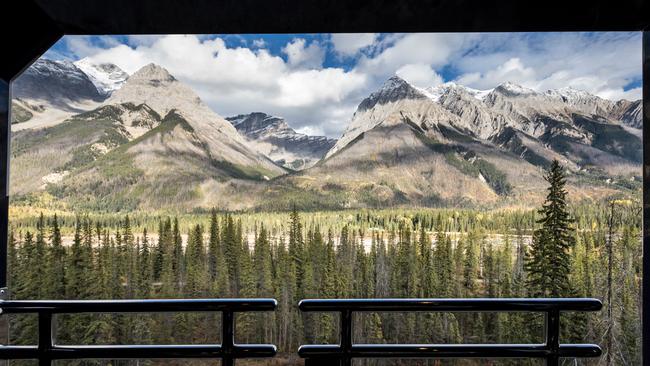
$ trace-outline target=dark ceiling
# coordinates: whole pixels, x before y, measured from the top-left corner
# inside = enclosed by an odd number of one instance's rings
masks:
[[[618,31],[642,30],[650,24],[650,9],[644,0],[590,1],[551,0],[545,1],[510,0],[504,1],[472,0],[320,0],[82,0],[6,0],[3,9],[4,21],[3,42],[5,49],[0,66],[1,78],[8,81],[64,34],[87,34],[254,33],[369,32],[486,32],[519,31]]]

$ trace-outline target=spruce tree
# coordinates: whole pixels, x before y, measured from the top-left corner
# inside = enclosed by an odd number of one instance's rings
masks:
[[[61,232],[60,229],[57,215],[55,214],[51,222],[50,235],[50,240],[51,244],[48,249],[46,256],[47,260],[46,266],[47,270],[47,275],[45,279],[50,293],[50,298],[55,299],[63,299],[65,295],[65,259],[66,251],[62,244]]]
[[[213,208],[211,212],[210,219],[209,233],[208,250],[208,266],[209,276],[211,281],[215,281],[217,277],[218,270],[218,257],[222,254],[220,253],[219,238],[219,225],[216,210]]]
[[[571,225],[573,221],[570,217],[567,207],[567,193],[565,189],[566,179],[564,170],[557,160],[554,160],[544,178],[549,184],[548,192],[542,208],[538,211],[541,216],[537,223],[542,225],[534,232],[532,245],[527,257],[526,265],[528,280],[528,285],[532,295],[536,297],[565,297],[571,295],[571,286],[569,282],[571,267],[571,260],[569,251],[574,247],[575,239]]]

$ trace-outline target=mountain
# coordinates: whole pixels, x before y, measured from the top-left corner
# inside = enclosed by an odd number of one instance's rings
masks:
[[[21,99],[38,100],[44,101],[62,108],[70,108],[74,109],[71,103],[84,101],[86,100],[103,101],[103,97],[98,91],[88,76],[80,69],[71,62],[65,61],[54,61],[46,59],[39,59],[14,81],[12,85],[12,90],[13,96]]]
[[[569,169],[571,190],[579,197],[592,198],[627,189],[638,186],[642,147],[639,135],[622,124],[622,112],[615,116],[613,106],[619,105],[619,110],[633,110],[630,104],[608,101],[590,94],[570,89],[563,89],[542,93],[511,83],[504,83],[489,91],[478,91],[455,84],[447,84],[435,88],[419,89],[394,75],[377,91],[361,102],[343,135],[322,162],[294,177],[281,178],[318,192],[330,185],[349,193],[344,202],[368,204],[368,197],[378,206],[400,202],[427,204],[431,202],[485,204],[497,202],[540,202],[544,192],[543,169],[554,159],[558,159]]]
[[[280,165],[293,170],[300,170],[310,167],[323,157],[327,151],[331,149],[336,140],[321,136],[310,136],[299,133],[292,129],[283,118],[271,116],[264,113],[256,112],[240,115],[226,118],[240,133],[248,139],[249,145],[253,147],[259,152],[267,156]]]
[[[621,121],[623,124],[636,129],[642,129],[643,125],[643,107],[642,100],[639,100],[631,102],[626,100],[622,100],[617,102],[612,108],[610,112],[610,116],[616,120]]]
[[[539,143],[564,156],[572,163],[581,168],[596,167],[611,173],[621,170],[622,166],[627,167],[629,172],[635,169],[630,167],[641,163],[641,141],[638,133],[628,130],[621,125],[621,120],[613,115],[613,108],[618,104],[581,91],[567,88],[539,93],[529,90],[525,93],[514,93],[502,85],[485,97],[485,104],[492,109],[506,116],[508,120],[508,127],[535,138]],[[504,135],[494,137],[503,143]],[[504,133],[510,134],[509,130]]]
[[[429,117],[428,122],[450,125],[457,119],[453,115],[428,98],[422,91],[414,87],[398,76],[393,76],[384,83],[381,88],[362,101],[359,105],[343,135],[326,155],[326,160],[352,142],[363,133],[374,128],[388,119],[402,116],[395,116],[395,111],[408,111],[414,113],[413,119],[420,119],[421,114],[425,114]]]
[[[97,107],[106,98],[97,89],[87,74],[70,61],[54,61],[46,59],[39,59],[23,72],[12,84],[12,94],[15,103],[11,103],[13,110],[17,117],[11,119],[14,124],[12,130],[47,127],[60,122],[71,116]]]
[[[217,206],[228,209],[285,209],[295,204],[302,209],[329,209],[400,206],[491,207],[539,205],[545,193],[544,169],[556,158],[568,169],[567,187],[573,200],[598,199],[617,193],[636,195],[640,190],[641,158],[640,101],[610,101],[579,90],[565,88],[540,92],[508,82],[489,90],[478,90],[451,83],[421,89],[394,75],[359,104],[340,140],[296,133],[284,119],[257,112],[224,119],[215,113],[189,88],[160,66],[149,64],[138,71],[94,109],[72,115],[57,125],[15,131],[12,136],[12,192],[16,202],[57,197],[64,203],[81,209],[116,210],[171,208],[182,210]],[[29,99],[13,100],[15,127],[31,122],[29,114],[47,113]]]
[[[497,149],[488,142],[483,142],[476,138],[463,120],[422,91],[396,76],[391,78],[377,91],[361,102],[343,136],[329,152],[324,160],[297,175],[280,178],[276,183],[284,182],[288,186],[309,192],[317,199],[336,199],[338,204],[344,207],[366,206],[381,207],[396,205],[451,205],[494,204],[511,193],[512,188],[507,175],[526,174],[536,168],[519,169],[520,159]],[[507,171],[500,170],[496,164],[507,167]],[[537,185],[538,179],[530,188]],[[324,206],[329,203],[320,201]]]
[[[476,99],[481,100],[494,89],[484,90],[475,89],[460,85],[453,82],[447,82],[442,84],[435,86],[422,89],[422,92],[426,95],[431,99],[435,101],[439,101],[440,97],[447,92],[452,89],[461,89]]]
[[[67,202],[92,209],[126,209],[176,206],[209,205],[219,199],[227,199],[220,192],[234,180],[260,182],[284,174],[285,170],[251,148],[230,123],[210,110],[191,89],[176,79],[160,66],[149,64],[135,73],[97,109],[77,115],[60,124],[43,130],[25,131],[16,135],[14,151],[25,172],[19,172],[19,176],[41,177],[43,186],[34,187],[12,186],[17,194],[44,189]],[[47,154],[53,153],[59,149],[59,155],[47,167],[36,163],[31,165],[27,162],[36,157],[43,161]]]
[[[107,97],[113,92],[121,87],[125,83],[129,76],[129,75],[117,66],[110,63],[96,63],[87,58],[84,58],[73,63],[74,65],[84,72],[95,86],[100,95]]]

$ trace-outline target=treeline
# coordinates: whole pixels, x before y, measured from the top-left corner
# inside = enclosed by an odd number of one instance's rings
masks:
[[[434,214],[396,221],[386,229],[369,231],[345,225],[339,230],[323,229],[313,217],[307,226],[295,208],[285,219],[282,231],[255,224],[250,242],[240,219],[213,211],[206,224],[197,223],[183,233],[176,218],[159,219],[156,240],[151,240],[146,228],[137,236],[128,215],[116,226],[108,226],[84,216],[76,218],[72,245],[63,245],[58,217],[38,217],[34,231],[11,231],[9,243],[10,288],[17,299],[82,299],[272,297],[280,301],[276,313],[238,314],[236,341],[242,343],[275,343],[284,355],[294,354],[300,344],[338,342],[338,327],[335,314],[304,315],[297,310],[297,301],[307,298],[354,298],[595,297],[604,300],[605,310],[597,314],[569,313],[563,316],[561,342],[597,343],[605,347],[605,356],[599,361],[579,360],[582,364],[639,365],[641,356],[640,331],[642,260],[638,214],[629,200],[610,200],[605,210],[596,210],[576,218],[568,213],[563,170],[555,161],[545,176],[550,185],[546,201],[538,213],[532,243],[527,245],[517,227],[502,226],[503,238],[498,244],[486,239],[485,228],[476,225],[453,240],[446,228],[449,224]],[[370,313],[355,317],[355,343],[543,343],[543,318],[540,314],[496,313],[430,313],[380,314]],[[104,314],[67,316],[59,319],[58,341],[64,344],[203,343],[218,342],[219,314],[183,314],[128,317]],[[37,329],[36,318],[12,318],[10,325],[14,344],[35,343]],[[445,365],[494,364],[494,361],[445,361]],[[529,364],[522,360],[505,360],[498,364]],[[383,364],[387,362],[367,360],[365,364]],[[365,237],[371,236],[370,246],[364,246]],[[440,361],[424,361],[420,364],[440,364]]]
[[[136,237],[127,216],[119,228],[107,228],[83,217],[78,220],[72,245],[63,247],[56,217],[40,219],[36,232],[11,233],[9,251],[11,288],[16,299],[92,299],[234,297],[274,297],[281,304],[275,313],[238,316],[237,342],[274,342],[284,352],[294,352],[299,344],[314,342],[337,342],[337,328],[335,314],[305,316],[297,311],[296,303],[302,298],[461,297],[534,297],[527,284],[526,247],[521,236],[505,236],[502,245],[487,243],[481,229],[469,232],[454,244],[443,231],[433,234],[407,223],[397,230],[373,234],[371,249],[364,248],[360,240],[364,233],[344,228],[339,232],[323,232],[316,226],[304,228],[296,212],[291,215],[287,237],[269,237],[266,227],[259,226],[253,243],[246,242],[239,222],[229,215],[212,215],[209,226],[195,225],[183,242],[176,219],[160,220],[157,242],[152,242],[145,231]],[[368,314],[356,319],[356,342],[513,342],[542,342],[542,319],[519,314],[487,314]],[[641,258],[637,227],[624,226],[615,228],[620,233],[613,242],[615,270],[614,317],[610,323],[606,312],[584,317],[567,316],[572,321],[563,337],[564,341],[596,342],[605,346],[609,331],[614,335],[613,364],[634,365],[640,363],[640,290]],[[219,316],[178,314],[173,316],[127,317],[106,314],[101,316],[81,315],[59,319],[59,341],[63,343],[157,343],[218,341]],[[575,234],[576,243],[571,252],[571,283],[576,296],[594,296],[606,300],[607,231],[597,230]],[[11,324],[12,339],[17,344],[34,343],[37,329],[35,318],[14,318]]]

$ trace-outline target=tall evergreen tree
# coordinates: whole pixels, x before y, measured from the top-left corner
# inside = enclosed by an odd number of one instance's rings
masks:
[[[47,273],[45,280],[50,293],[50,298],[55,299],[63,299],[65,295],[65,261],[66,251],[62,243],[61,231],[60,229],[57,215],[55,214],[51,222],[50,233],[50,240],[51,244],[49,247],[46,255],[47,259],[46,267]]]
[[[567,193],[565,189],[566,181],[564,169],[555,159],[544,177],[549,184],[548,193],[545,201],[539,212],[541,218],[536,222],[542,226],[535,231],[532,244],[527,258],[526,267],[528,274],[528,284],[534,297],[565,297],[571,295],[571,286],[569,282],[571,266],[570,250],[574,247],[575,237],[571,225],[573,221],[570,217],[567,207]]]

